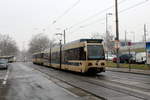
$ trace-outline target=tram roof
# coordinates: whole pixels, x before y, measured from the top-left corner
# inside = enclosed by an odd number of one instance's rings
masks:
[[[74,44],[83,42],[92,43],[102,43],[103,39],[79,39],[65,44],[62,44],[62,47],[68,46]],[[57,45],[52,49],[57,50],[59,50],[60,46],[58,45]],[[49,49],[48,49],[44,52],[49,52]]]
[[[66,44],[78,43],[82,42],[93,43],[102,43],[103,39],[81,39],[73,41],[69,43]]]
[[[11,55],[9,56],[0,56],[0,58],[10,58],[15,56]]]

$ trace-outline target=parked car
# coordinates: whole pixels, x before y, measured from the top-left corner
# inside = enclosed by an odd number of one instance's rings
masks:
[[[146,53],[144,52],[139,52],[141,53],[137,53],[136,56],[136,63],[141,63],[142,64],[146,63]]]
[[[7,69],[8,67],[8,60],[6,59],[0,59],[0,69]]]
[[[115,59],[116,55],[110,54],[109,53],[107,57],[107,54],[105,54],[105,59],[108,60],[112,61],[114,57]]]
[[[130,63],[128,62],[132,63],[135,63],[135,56],[131,54],[130,55],[128,54],[123,54],[119,55],[119,59],[118,57],[119,63]],[[117,57],[114,57],[113,60],[114,63],[118,62],[117,61]]]

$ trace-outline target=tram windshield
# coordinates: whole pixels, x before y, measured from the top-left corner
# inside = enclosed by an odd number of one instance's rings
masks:
[[[91,60],[101,60],[105,59],[104,51],[103,46],[104,45],[89,45],[88,47],[87,45],[88,55],[88,59]]]

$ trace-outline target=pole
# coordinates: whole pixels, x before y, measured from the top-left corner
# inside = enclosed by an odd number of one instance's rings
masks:
[[[62,48],[61,39],[60,41],[60,68],[61,70],[62,60]]]
[[[51,59],[52,61],[51,56],[51,47],[52,49],[51,45],[50,48],[49,59],[50,67],[51,65]]]
[[[125,31],[125,45],[127,48],[127,36],[126,38],[127,34],[127,31]]]
[[[119,42],[119,25],[118,21],[119,23],[118,16],[118,0],[115,0],[115,9],[116,23],[116,39],[115,40]],[[116,49],[117,57],[117,68],[119,68],[119,58],[118,60],[119,56],[119,48]]]
[[[64,29],[64,44],[66,44],[66,31]]]
[[[108,23],[107,12],[106,14],[106,42],[107,42],[108,30]]]
[[[107,54],[107,62],[108,60],[108,17],[107,16],[108,14],[106,12],[106,42]]]
[[[131,57],[129,60],[129,71],[131,71]],[[130,51],[130,45],[129,48],[129,56],[131,56]]]
[[[107,59],[108,61],[108,56],[109,50],[108,46],[109,42],[109,38],[107,37],[109,37],[108,28],[108,15],[112,15],[112,13],[106,13],[106,42],[107,54]]]
[[[147,39],[145,38],[147,38],[146,31],[147,33],[146,24],[144,24],[144,35],[145,47],[146,59],[146,65],[147,63],[147,56],[146,43]]]

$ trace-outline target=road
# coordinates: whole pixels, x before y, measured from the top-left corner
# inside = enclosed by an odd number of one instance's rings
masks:
[[[150,100],[150,76],[134,74],[126,73],[114,72],[108,71],[104,73],[100,73],[95,76],[87,76],[82,74],[63,71],[37,65],[33,65],[32,63],[24,63],[19,62],[15,63],[11,63],[8,70],[0,70],[0,100]]]

